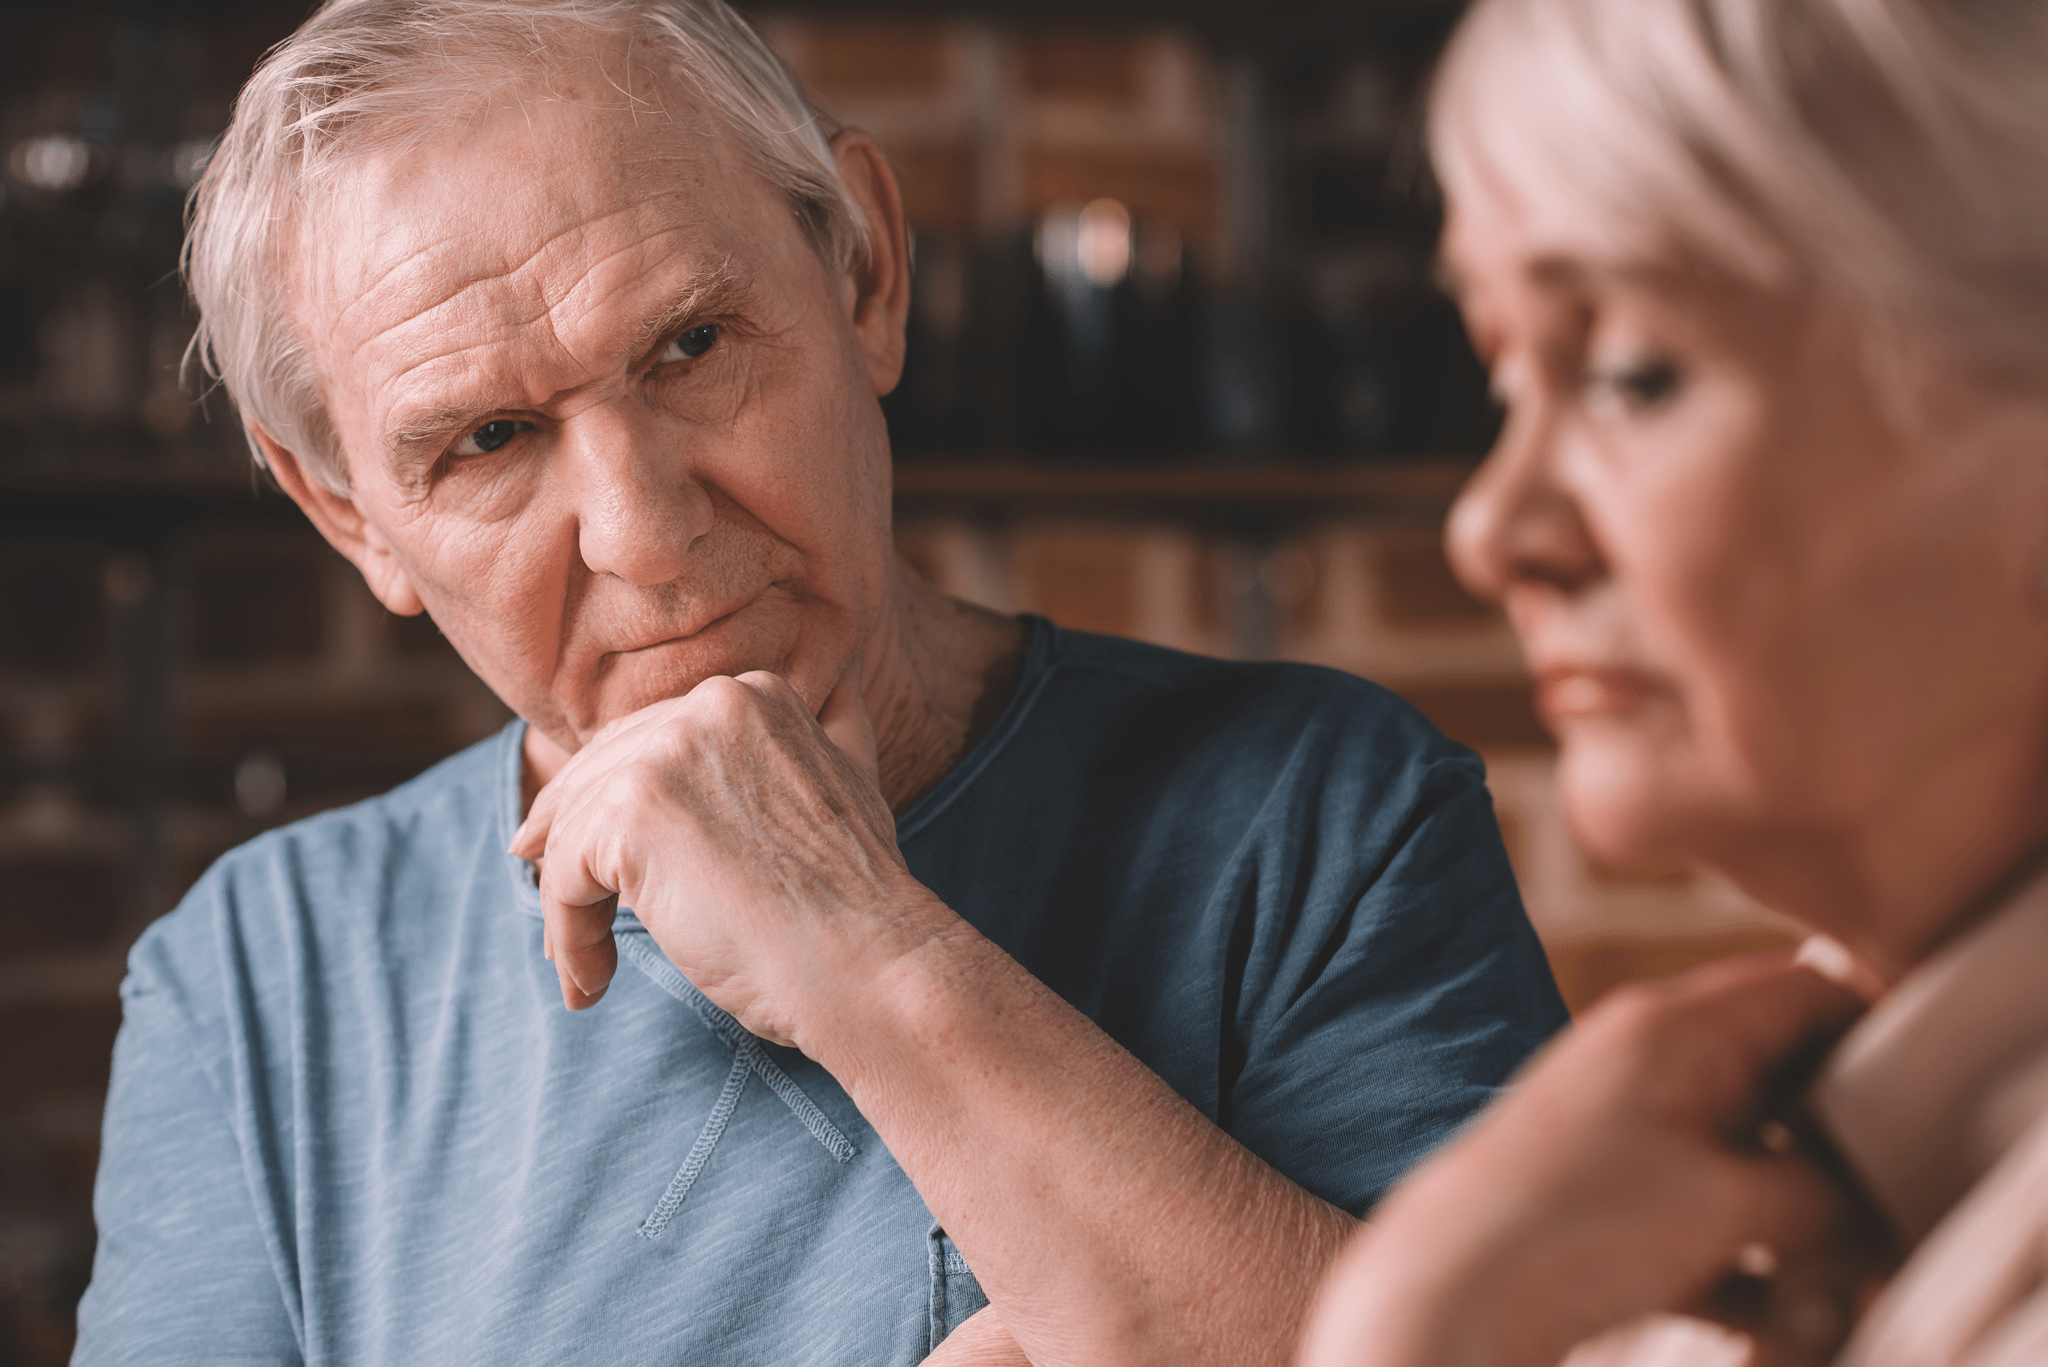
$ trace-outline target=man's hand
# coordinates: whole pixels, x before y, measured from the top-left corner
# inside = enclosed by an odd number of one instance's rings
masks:
[[[893,819],[876,785],[875,745],[855,670],[849,670],[817,719],[781,677],[761,672],[709,679],[685,696],[651,705],[604,728],[540,792],[512,843],[512,853],[539,861],[546,941],[570,1009],[586,1008],[602,996],[617,966],[611,923],[620,900],[631,906],[667,955],[691,981],[753,1033],[783,1044],[798,1043],[805,1007],[822,987],[847,981],[959,923],[911,878],[895,845]]]
[[[1796,1276],[1807,1294],[1823,1289],[1811,1268],[1843,1265],[1826,1254],[1859,1222],[1853,1203],[1818,1168],[1796,1154],[1783,1127],[1764,1129],[1775,1145],[1759,1142],[1759,1122],[1785,1064],[1840,1029],[1862,1005],[1854,995],[1782,954],[1723,962],[1673,981],[1621,991],[1543,1053],[1500,1103],[1395,1189],[1327,1282],[1305,1345],[1303,1367],[1552,1366],[1577,1342],[1649,1312],[1726,1310],[1725,1278],[1740,1270]],[[1837,1336],[1846,1326],[1776,1315],[1761,1344],[1768,1362],[1811,1358],[1832,1345],[1797,1342],[1802,1333]]]

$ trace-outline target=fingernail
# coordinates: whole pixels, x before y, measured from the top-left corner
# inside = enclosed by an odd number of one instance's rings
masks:
[[[1794,958],[1795,963],[1812,969],[1816,972],[1845,987],[1852,987],[1856,972],[1856,966],[1852,955],[1840,942],[1826,935],[1814,934],[1802,942]]]
[[[1867,1001],[1874,1001],[1886,992],[1888,985],[1874,970],[1840,942],[1829,936],[1817,934],[1803,940],[1793,962],[1808,968]]]

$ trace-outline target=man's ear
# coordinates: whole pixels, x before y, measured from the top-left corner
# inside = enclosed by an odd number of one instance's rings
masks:
[[[361,572],[371,591],[388,610],[404,617],[423,612],[424,604],[381,532],[363,516],[349,496],[334,492],[312,477],[301,460],[252,423],[248,430],[263,455],[264,462],[281,488],[306,514],[323,536]]]
[[[866,262],[854,261],[848,270],[853,323],[867,357],[870,378],[878,397],[893,391],[901,376],[905,351],[905,333],[910,297],[910,251],[900,192],[887,160],[865,132],[851,128],[841,130],[830,143],[842,178],[857,208],[867,217],[871,247]]]

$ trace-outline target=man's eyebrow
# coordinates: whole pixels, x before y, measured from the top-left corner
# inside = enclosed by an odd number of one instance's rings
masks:
[[[642,322],[630,334],[626,351],[636,365],[664,342],[696,320],[739,309],[748,292],[741,277],[725,262],[717,269],[695,279]],[[399,475],[430,461],[443,441],[507,405],[478,400],[401,410],[385,433],[384,445]]]
[[[394,482],[414,496],[422,494],[430,483],[442,449],[452,434],[474,429],[482,415],[494,411],[492,406],[479,403],[457,403],[402,410],[398,420],[387,429],[383,438],[388,468]]]
[[[386,431],[385,442],[388,453],[402,463],[418,457],[425,448],[433,446],[450,434],[463,428],[481,414],[492,411],[491,407],[472,404],[454,404],[407,411],[401,420]]]
[[[745,283],[728,261],[693,281],[639,327],[628,354],[642,360],[660,344],[682,330],[686,325],[717,315],[740,310],[748,293]]]

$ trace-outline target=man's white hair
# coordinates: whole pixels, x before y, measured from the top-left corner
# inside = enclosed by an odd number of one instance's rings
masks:
[[[1445,56],[1431,102],[1431,150],[1450,197],[1505,192],[1524,208],[1569,222],[1567,247],[1614,265],[1692,259],[1769,288],[1815,287],[1855,308],[1894,356],[1940,361],[1992,381],[2035,389],[2048,382],[2048,4],[2040,0],[1479,0]]]
[[[223,383],[244,418],[300,457],[323,486],[346,493],[349,478],[307,342],[290,306],[306,209],[354,159],[411,146],[487,107],[492,92],[547,81],[553,67],[608,43],[627,42],[634,63],[654,63],[678,88],[725,120],[764,177],[786,195],[800,224],[829,266],[843,270],[869,249],[867,220],[848,195],[830,149],[828,130],[788,68],[722,0],[330,0],[262,61],[237,98],[232,120],[192,198],[183,267],[201,319],[189,355]],[[623,93],[631,78],[616,74]]]

